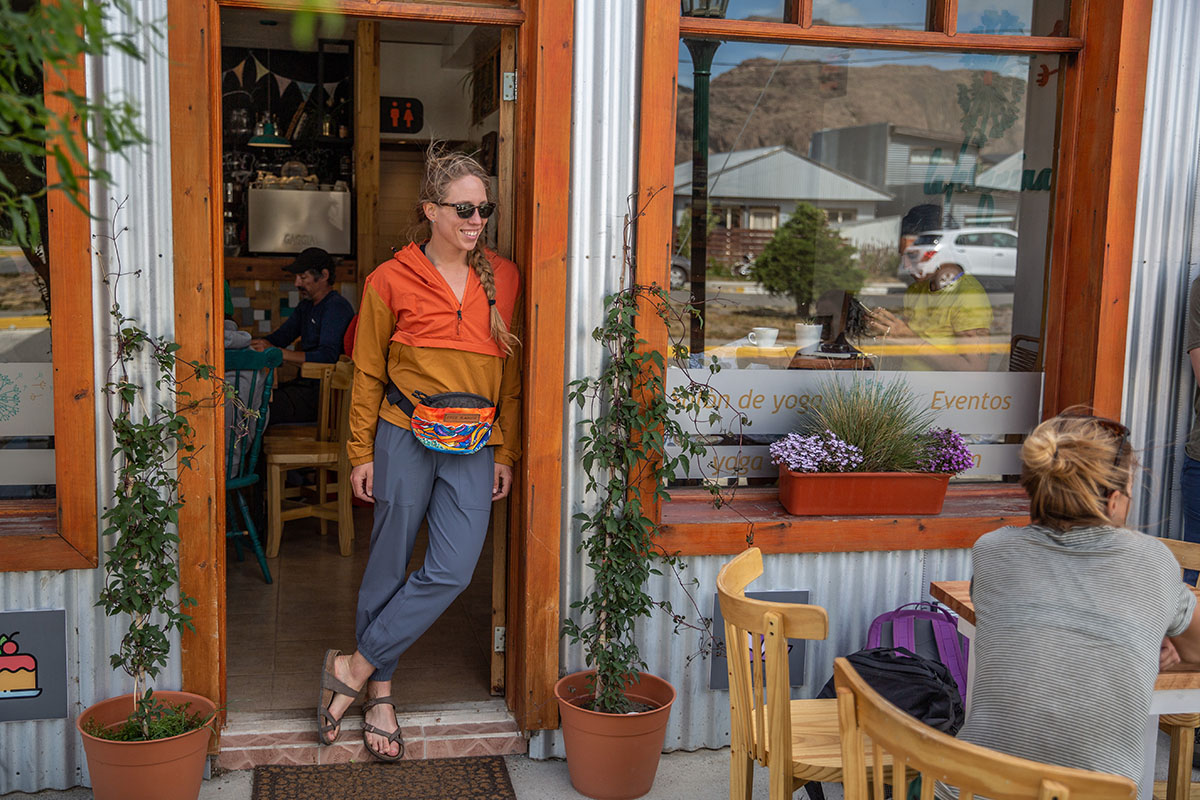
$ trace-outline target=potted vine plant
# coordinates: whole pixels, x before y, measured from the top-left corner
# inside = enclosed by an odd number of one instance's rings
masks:
[[[179,537],[174,529],[181,506],[178,470],[191,468],[194,450],[193,431],[184,412],[204,402],[221,402],[223,382],[214,377],[214,367],[178,358],[179,344],[148,334],[114,302],[110,308],[116,353],[103,391],[110,397],[111,426],[115,441],[113,457],[118,480],[115,495],[103,516],[105,540],[110,542],[104,561],[105,584],[97,603],[108,616],[128,619],[128,627],[110,664],[132,676],[135,692],[99,702],[86,709],[77,720],[96,800],[194,800],[199,794],[216,707],[212,700],[196,694],[152,689],[150,684],[168,660],[171,633],[192,628],[185,609],[195,601],[181,592],[177,598]],[[106,279],[114,287],[123,274],[116,254],[117,269]],[[147,386],[162,389],[165,399],[148,399]],[[134,363],[149,366],[149,376],[134,377]],[[115,254],[120,232],[115,223],[110,240]],[[189,386],[212,386],[194,398]],[[117,204],[114,221],[123,208]],[[183,366],[183,380],[176,373]]]
[[[799,515],[940,514],[950,476],[973,467],[972,457],[961,435],[951,430],[931,427],[933,412],[920,406],[903,378],[883,382],[856,375],[846,383],[828,379],[821,388],[823,404],[807,414],[801,431],[790,433],[769,447],[773,462],[779,466],[779,500],[789,513]]]
[[[570,383],[568,399],[590,410],[579,441],[587,491],[596,495],[592,511],[575,515],[584,536],[579,547],[594,580],[585,597],[571,604],[572,616],[563,622],[563,635],[584,647],[587,670],[563,676],[555,686],[572,785],[583,795],[607,800],[642,797],[653,784],[675,691],[668,682],[647,672],[634,637],[637,623],[658,608],[671,615],[677,624],[696,628],[646,592],[646,581],[662,569],[681,570],[683,562],[654,543],[658,527],[647,506],[668,497],[667,485],[707,451],[702,437],[688,436],[683,425],[722,408],[721,396],[707,383],[694,380],[690,369],[682,364],[683,386],[667,391],[665,354],[651,350],[639,333],[638,321],[642,314],[656,315],[662,323],[691,309],[677,310],[660,286],[632,284],[605,298],[604,322],[591,334],[607,354],[600,374]],[[718,487],[708,486],[716,504],[722,502]],[[719,369],[715,362],[707,367],[709,377]]]
[[[170,633],[188,625],[188,598],[174,596],[178,582],[176,522],[180,502],[175,467],[188,468],[191,449],[191,428],[180,410],[191,401],[176,376],[178,345],[150,335],[112,305],[115,357],[107,382],[118,486],[103,517],[106,544],[105,583],[99,603],[109,615],[128,615],[129,627],[110,663],[133,676],[135,693],[100,702],[85,710],[76,723],[83,740],[96,799],[193,798],[198,795],[214,711],[214,703],[198,695],[151,690],[148,685],[167,661]],[[150,141],[139,126],[137,105],[112,93],[78,92],[68,88],[67,74],[89,61],[117,53],[122,58],[143,60],[142,48],[159,46],[161,32],[128,0],[83,0],[65,3],[0,2],[0,49],[6,54],[0,73],[0,129],[4,130],[0,160],[0,241],[18,246],[36,274],[48,317],[51,311],[47,196],[58,191],[91,217],[88,200],[90,188],[112,181],[105,165],[127,150]],[[155,385],[169,396],[168,402],[148,401],[145,389]],[[204,382],[213,369],[193,362],[191,377]],[[16,643],[0,643],[6,655]],[[70,279],[89,280],[87,273]]]

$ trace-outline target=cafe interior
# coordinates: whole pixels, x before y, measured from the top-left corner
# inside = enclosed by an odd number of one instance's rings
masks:
[[[221,10],[223,215],[224,264],[231,303],[225,327],[259,338],[280,327],[301,299],[285,266],[304,248],[321,247],[336,259],[335,289],[356,307],[366,275],[407,243],[414,223],[423,152],[433,140],[471,151],[494,176],[498,170],[500,33],[495,28],[386,20],[380,26],[378,58],[380,96],[364,97],[356,91],[356,22],[339,18],[319,23],[308,41],[297,41],[290,14],[225,8]],[[280,476],[281,491],[273,491],[260,480],[242,492],[266,557],[260,561],[244,537],[230,540],[227,563],[228,705],[230,712],[285,713],[310,711],[316,666],[328,647],[353,652],[357,590],[368,552],[373,510],[366,504],[350,503],[347,470],[336,469],[347,431],[342,407],[349,393],[337,369],[307,362],[301,375],[321,380],[321,405],[316,426],[267,425],[259,456],[259,473]],[[497,680],[492,637],[492,546],[488,542],[469,588],[400,661],[401,712],[490,700]],[[365,179],[359,166],[365,157],[378,159],[378,179]],[[297,375],[286,363],[275,370],[275,385]],[[425,546],[423,531],[412,562],[419,567]],[[496,247],[496,222],[487,231]]]

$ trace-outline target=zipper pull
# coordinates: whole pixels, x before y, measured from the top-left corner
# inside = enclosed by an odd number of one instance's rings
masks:
[[[456,335],[461,336],[462,313],[462,309],[461,304],[456,312],[457,316],[456,327]]]

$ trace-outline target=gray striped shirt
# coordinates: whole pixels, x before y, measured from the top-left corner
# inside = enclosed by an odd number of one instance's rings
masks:
[[[1153,537],[1121,528],[1093,527],[1060,532],[1038,526],[1002,528],[982,536],[973,548],[972,598],[977,614],[977,631],[969,657],[975,661],[970,713],[958,738],[1036,761],[1119,774],[1139,781],[1143,763],[1142,741],[1157,671],[1162,636],[1180,634],[1190,623],[1196,598],[1181,580],[1179,566],[1171,552]]]

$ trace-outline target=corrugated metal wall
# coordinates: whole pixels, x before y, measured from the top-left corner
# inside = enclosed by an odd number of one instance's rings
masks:
[[[165,39],[146,36],[139,49],[147,55],[144,63],[115,54],[88,63],[88,92],[94,98],[127,98],[141,107],[144,129],[153,141],[150,146],[106,163],[115,180],[111,186],[93,188],[92,206],[102,218],[92,225],[95,236],[109,235],[112,201],[127,201],[118,223],[129,228],[120,238],[120,253],[125,270],[143,270],[141,277],[125,277],[118,286],[118,298],[127,314],[138,318],[151,333],[170,335],[173,322],[173,279],[171,242],[168,66]],[[102,572],[98,569],[60,572],[0,573],[0,607],[4,610],[66,609],[67,629],[68,719],[0,723],[0,793],[69,787],[87,782],[85,760],[74,725],[78,712],[99,699],[131,691],[132,685],[123,673],[114,674],[108,666],[108,655],[116,649],[123,626],[108,620],[94,605],[102,584]],[[97,349],[94,367],[98,386],[102,384],[111,359],[108,309],[112,298],[98,278],[115,269],[110,260],[111,248],[99,237],[94,244],[106,257],[93,260],[94,308]],[[113,442],[104,423],[109,417],[102,393],[97,399],[98,439],[98,486],[101,508],[114,489],[113,473],[107,457]],[[131,4],[137,19],[166,20],[166,0],[137,0]],[[181,680],[177,646],[171,661],[156,684],[162,688],[178,688]]]
[[[569,335],[567,380],[598,373],[602,356],[589,334],[600,323],[603,297],[617,287],[621,270],[623,224],[629,197],[635,186],[636,132],[633,113],[638,99],[640,4],[634,0],[604,0],[577,5],[571,203]],[[815,694],[831,674],[833,657],[861,648],[871,618],[904,602],[924,598],[930,580],[967,578],[969,571],[969,551],[908,551],[904,552],[767,556],[765,572],[756,589],[810,589],[812,601],[830,610],[831,639],[812,646],[806,659],[804,694]],[[679,694],[667,733],[667,750],[727,746],[729,742],[727,693],[708,690],[709,659],[695,656],[701,645],[701,634],[686,630],[676,635],[673,621],[660,612],[639,630],[639,645],[650,670],[672,682]],[[566,617],[571,603],[583,595],[592,579],[575,550],[580,540],[579,525],[571,518],[593,500],[584,491],[585,479],[577,458],[580,409],[569,408],[564,433],[564,506],[560,611]],[[688,590],[670,573],[653,581],[648,590],[694,620],[712,616],[716,574],[727,559],[720,557],[691,558],[682,576]],[[529,745],[533,758],[564,756],[559,731],[536,733]],[[563,673],[584,667],[582,648],[559,644]]]
[[[1188,289],[1200,261],[1200,217],[1197,213],[1197,191],[1200,186],[1200,57],[1194,45],[1200,37],[1200,6],[1191,0],[1158,0],[1154,5],[1149,56],[1137,206],[1125,380],[1124,418],[1133,427],[1133,438],[1146,468],[1140,479],[1132,521],[1154,535],[1178,538],[1182,535],[1181,504],[1178,480],[1184,457],[1183,444],[1192,421],[1191,400],[1194,383],[1183,341]]]

